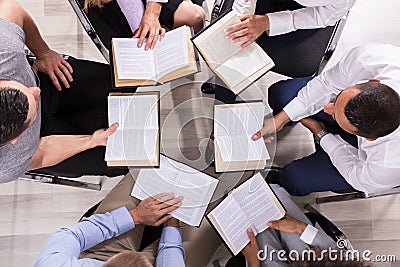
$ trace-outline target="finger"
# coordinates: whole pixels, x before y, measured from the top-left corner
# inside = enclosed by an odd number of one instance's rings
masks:
[[[177,206],[177,207],[181,206],[183,198],[182,196],[180,197],[174,198],[164,202],[158,205],[159,208],[162,209],[169,208],[167,207],[173,206]]]
[[[156,202],[160,202],[159,199],[161,199],[167,196],[168,196],[172,195],[168,193],[161,193],[159,194],[158,194],[154,196],[149,198],[150,199],[152,200],[150,201]]]
[[[62,64],[68,69],[69,73],[73,73],[73,69],[69,62],[67,62],[63,57],[62,60]],[[70,81],[72,81],[71,79]],[[71,77],[72,79],[72,76]]]
[[[160,33],[160,41],[164,39],[166,31],[164,28],[161,28]]]
[[[169,201],[175,198],[175,196],[171,194],[167,194],[169,195],[160,196],[162,197],[157,198],[155,202],[156,202],[156,205],[161,204],[165,202]]]
[[[164,223],[173,217],[173,216],[169,214],[169,215],[164,216],[162,217],[153,224],[153,226],[158,226]]]
[[[274,139],[274,137],[273,136],[269,136],[265,138],[264,141],[266,143],[271,143]]]
[[[257,132],[258,133],[253,134],[252,139],[253,140],[255,141],[261,138],[262,137],[261,130]]]
[[[181,206],[181,202],[179,202],[172,206],[170,206],[161,210],[162,214],[167,214],[175,210]]]
[[[119,125],[117,124],[119,123],[113,123],[109,128],[105,130],[104,134],[108,137],[114,133],[117,129]]]
[[[227,35],[227,38],[232,39],[234,41],[241,41],[241,39],[239,38],[248,37],[244,40],[248,40],[249,38],[248,33],[249,35],[249,29],[247,28],[245,28],[238,31],[232,32]],[[242,40],[244,41],[243,38]]]
[[[241,46],[241,48],[244,48],[248,46],[254,42],[254,41],[251,37],[248,41],[244,42]]]
[[[147,26],[144,26],[144,27],[141,33],[140,34],[138,45],[139,48],[141,48],[147,35],[149,30]]]
[[[230,26],[225,29],[226,32],[231,32],[238,31],[242,29],[247,28],[247,22],[241,22]]]
[[[250,240],[250,244],[251,243],[253,244],[257,242],[253,231],[251,228],[248,228],[247,231],[248,236]]]
[[[248,14],[244,15],[238,19],[242,20],[240,21],[245,21],[246,20],[253,15],[251,14]]]
[[[62,83],[65,87],[66,88],[70,88],[69,83],[67,79],[64,75],[64,74],[61,70],[57,69],[56,72],[55,72],[58,78]]]
[[[157,31],[153,29],[154,30],[151,30],[149,35],[148,40],[146,44],[146,48],[145,48],[146,50],[150,48],[153,49],[156,43],[157,43],[158,35]]]
[[[60,66],[59,64],[59,69],[63,72],[64,76],[68,79],[69,82],[72,82],[73,80],[73,78],[70,71],[67,66],[63,65],[63,62],[61,62]],[[65,63],[67,63],[66,61]]]
[[[54,73],[50,73],[48,74],[52,82],[58,91],[61,91],[61,87],[57,78],[55,74]]]

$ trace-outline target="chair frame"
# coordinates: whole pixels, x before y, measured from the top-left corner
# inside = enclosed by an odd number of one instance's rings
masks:
[[[105,46],[98,36],[94,28],[90,22],[87,16],[80,6],[77,0],[67,0],[70,4],[86,32],[91,39],[94,44],[98,49],[104,58],[108,63],[110,62],[109,53],[108,49]]]

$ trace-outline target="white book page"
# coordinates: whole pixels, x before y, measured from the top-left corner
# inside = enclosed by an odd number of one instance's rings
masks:
[[[235,189],[231,195],[238,203],[242,209],[250,219],[251,224],[256,229],[255,233],[259,233],[263,231],[268,227],[267,223],[272,220],[278,220],[283,217],[283,215],[275,204],[274,200],[272,200],[269,194],[264,187],[268,187],[267,186],[262,176],[259,173],[253,177],[236,189]]]
[[[258,160],[265,160],[269,159],[269,154],[262,139],[254,142],[250,137],[259,130],[263,126],[264,108],[262,104],[247,103],[232,107],[235,105],[226,106],[216,107],[215,112],[215,138],[220,149],[221,155],[224,161],[235,161]]]
[[[118,79],[144,79],[155,80],[156,76],[155,65],[153,51],[150,49],[146,51],[145,48],[145,42],[141,48],[137,48],[138,39],[126,38],[114,38],[112,39],[115,58],[115,65],[117,69]]]
[[[139,174],[131,195],[142,200],[148,197],[163,193],[172,193],[176,196],[183,196],[182,206],[171,213],[174,217],[190,225],[195,226],[199,225],[219,181],[211,177],[192,168],[161,155],[160,160],[160,167],[157,169],[142,169]]]
[[[174,30],[167,32],[164,39],[162,41],[158,41],[154,49],[155,66],[157,75],[157,80],[163,76],[176,69],[178,69],[188,64],[189,62],[188,51],[187,28],[185,25]]]
[[[112,160],[151,160],[155,158],[158,132],[158,112],[157,95],[133,95],[128,96],[108,96],[108,115],[110,125],[116,122],[119,124],[117,131],[108,138],[105,157],[105,161]]]
[[[223,236],[229,241],[229,245],[235,254],[239,252],[246,246],[246,244],[250,241],[247,234],[247,230],[251,225],[249,219],[234,198],[230,196],[228,196],[215,208],[210,212],[208,216],[212,215],[219,225],[219,227],[223,232]]]
[[[272,61],[268,55],[256,44],[253,44],[242,49],[232,57],[228,59],[220,66],[215,71],[225,79],[231,87],[234,87],[240,83]]]
[[[209,64],[216,66],[221,64],[236,52],[240,49],[241,42],[232,43],[231,39],[226,38],[227,33],[224,31],[227,27],[240,22],[239,18],[233,11],[219,20],[194,39],[194,41],[199,47],[203,54],[207,59]]]

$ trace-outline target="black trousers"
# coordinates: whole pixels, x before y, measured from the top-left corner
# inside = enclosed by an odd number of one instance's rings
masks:
[[[57,91],[50,79],[46,74],[42,73],[38,74],[40,80],[41,96],[41,110],[42,120],[40,137],[52,135],[88,135],[99,129],[108,128],[107,97],[112,88],[110,78],[110,66],[105,64],[71,58],[66,60],[73,66],[73,80],[69,89],[63,88],[62,91]],[[126,168],[108,168],[104,159],[105,151],[105,147],[97,147],[78,154],[54,166],[37,170],[42,173],[59,175],[69,177],[79,177],[83,175],[102,175],[111,177],[126,174],[129,170]]]

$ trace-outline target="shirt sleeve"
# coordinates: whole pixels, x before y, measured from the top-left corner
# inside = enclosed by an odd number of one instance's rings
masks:
[[[178,228],[174,227],[164,227],[159,245],[158,253],[156,261],[156,267],[185,267],[185,254],[184,250],[182,246],[182,241],[181,232]]]
[[[233,11],[235,12],[237,16],[242,16],[248,14],[254,14],[255,12],[256,4],[256,0],[247,0],[249,1],[241,0],[235,0],[232,7]]]
[[[368,46],[359,46],[352,49],[346,54],[341,59],[337,64],[330,69],[322,73],[307,83],[307,85],[301,89],[296,97],[284,107],[284,110],[292,121],[297,121],[301,119],[315,114],[322,110],[324,106],[330,102],[332,98],[338,95],[342,90],[354,84],[363,80],[367,80],[375,77],[377,73],[374,69],[376,69],[373,60],[368,60],[369,55]],[[368,61],[372,63],[364,63]]]
[[[331,161],[339,172],[354,189],[364,192],[370,193],[380,191],[398,185],[398,179],[400,171],[400,165],[385,165],[377,161],[370,160],[370,161],[361,159],[358,154],[358,149],[354,147],[341,138],[339,135],[327,134],[321,140],[321,146],[329,156]]]
[[[317,234],[318,230],[318,229],[313,226],[309,224],[308,224],[304,231],[300,237],[300,238],[304,243],[308,244],[312,244],[313,241]]]
[[[355,4],[355,0],[297,0],[295,1],[306,7],[291,11],[283,11],[267,14],[270,22],[270,26],[269,35],[272,36],[283,34],[300,29],[309,29],[320,28],[333,25],[345,15],[351,7]]]
[[[146,0],[147,3],[150,2],[166,3],[169,1],[167,0]]]
[[[93,215],[70,227],[62,228],[50,236],[49,240],[37,259],[34,267],[57,266],[99,266],[100,261],[89,259],[78,259],[81,252],[111,238],[126,232],[134,228],[135,226],[131,216],[125,207],[122,207],[113,211],[102,214]]]

